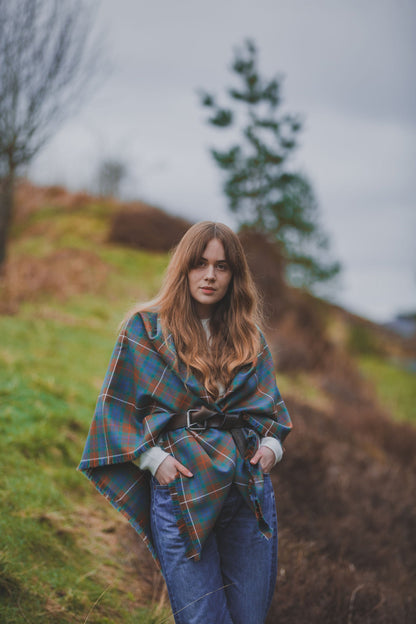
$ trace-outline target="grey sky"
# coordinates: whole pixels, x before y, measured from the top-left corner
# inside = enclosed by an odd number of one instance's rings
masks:
[[[222,181],[208,153],[208,146],[217,144],[222,136],[204,123],[204,112],[198,105],[197,86],[220,93],[230,81],[229,67],[234,47],[250,36],[257,42],[260,55],[260,67],[266,75],[283,74],[284,109],[304,115],[305,124],[295,162],[311,178],[320,204],[323,224],[331,236],[333,252],[344,265],[342,287],[336,299],[348,308],[376,320],[385,320],[399,310],[416,309],[416,107],[415,52],[416,1],[410,0],[284,0],[259,0],[251,2],[232,0],[164,0],[152,2],[141,0],[100,0],[99,19],[107,38],[108,53],[114,68],[108,80],[78,116],[66,124],[37,159],[29,173],[43,183],[63,183],[73,188],[91,187],[96,166],[104,155],[124,158],[132,170],[124,192],[170,210],[196,219],[214,218],[233,225],[220,190]]]

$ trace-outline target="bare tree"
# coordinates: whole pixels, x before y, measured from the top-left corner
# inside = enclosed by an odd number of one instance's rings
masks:
[[[119,197],[121,186],[128,173],[128,166],[121,159],[115,158],[106,158],[98,165],[97,176],[97,183],[98,193],[103,197]]]
[[[99,39],[93,32],[94,3],[87,0],[0,0],[0,267],[5,263],[8,234],[12,216],[14,187],[16,176],[21,168],[29,163],[56,130],[59,124],[79,107],[96,82],[102,66]]]

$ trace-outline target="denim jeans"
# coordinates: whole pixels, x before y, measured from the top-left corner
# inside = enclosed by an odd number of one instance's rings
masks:
[[[255,515],[245,503],[236,486],[232,485],[215,526],[204,545],[200,561],[185,558],[185,545],[178,530],[168,486],[159,486],[156,479],[152,477],[152,492],[151,519],[154,544],[160,560],[176,624],[263,624],[272,599],[277,573],[277,521],[273,488],[269,475],[265,475],[263,509],[265,519],[273,530],[273,537],[268,540],[260,533]]]

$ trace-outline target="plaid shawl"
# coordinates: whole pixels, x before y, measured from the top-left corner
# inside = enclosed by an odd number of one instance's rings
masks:
[[[259,464],[252,466],[249,461],[259,444],[259,436],[273,436],[282,441],[291,429],[291,420],[277,388],[271,354],[262,335],[261,349],[253,365],[244,367],[238,372],[224,395],[215,404],[193,374],[187,377],[185,367],[177,356],[171,335],[164,339],[157,312],[143,312],[134,315],[124,327],[117,340],[97,403],[81,462],[79,467],[116,509],[122,512],[145,541],[155,560],[159,563],[152,542],[150,522],[150,473],[142,470],[133,462],[144,451],[158,444],[191,470],[194,476],[190,479],[179,474],[169,486],[176,513],[178,527],[186,545],[187,557],[198,560],[205,540],[212,529],[233,481],[257,517],[260,531],[269,538],[272,532],[262,515],[263,475]],[[245,458],[238,453],[230,432],[212,428],[201,433],[185,429],[163,432],[172,414],[203,406],[233,415],[245,415],[247,426],[242,429],[246,440]]]

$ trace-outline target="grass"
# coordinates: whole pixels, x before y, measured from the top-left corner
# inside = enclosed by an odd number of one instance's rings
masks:
[[[416,424],[416,374],[409,370],[399,363],[371,356],[361,356],[358,361],[359,366],[362,373],[372,384],[374,388],[380,403],[391,415],[395,420],[411,422]]]
[[[0,596],[0,622],[83,622],[90,607],[109,584],[104,573],[106,552],[97,553],[99,537],[89,534],[88,526],[80,525],[77,514],[81,508],[87,516],[92,494],[91,485],[76,471],[100,383],[112,348],[113,336],[105,321],[93,330],[89,327],[69,326],[57,321],[33,318],[27,307],[22,317],[4,317],[0,319],[2,342],[0,353],[1,382],[0,387],[0,469],[3,479],[0,497],[3,510],[0,516]],[[149,610],[126,608],[120,581],[123,575],[122,565],[115,557],[111,564],[112,585],[90,616],[88,622],[150,622]]]
[[[320,379],[316,378],[311,374],[304,372],[297,372],[293,374],[278,372],[276,379],[278,387],[282,397],[294,396],[296,399],[317,409],[325,411],[331,408],[332,403],[325,391],[320,388],[321,384]]]
[[[111,268],[103,292],[97,295],[81,294],[64,301],[40,294],[37,301],[21,305],[18,315],[0,317],[0,471],[2,475],[0,529],[0,621],[11,624],[28,622],[32,624],[73,623],[110,624],[116,621],[125,624],[158,622],[171,612],[156,605],[146,605],[142,596],[127,597],[126,576],[122,550],[98,530],[100,526],[113,520],[116,512],[99,497],[101,505],[97,504],[97,495],[89,482],[76,471],[100,386],[112,351],[118,321],[136,298],[148,298],[154,294],[166,263],[166,255],[143,253],[111,245],[95,249]],[[36,252],[40,256],[64,243],[84,247],[89,228],[95,227],[100,216],[97,210],[90,218],[82,216],[82,228],[74,215],[71,229],[66,214],[62,222],[48,225],[58,236],[49,238],[46,246],[37,236],[15,245],[14,253]],[[44,218],[52,218],[50,209],[43,214]],[[42,222],[42,215],[37,215],[36,222]]]

